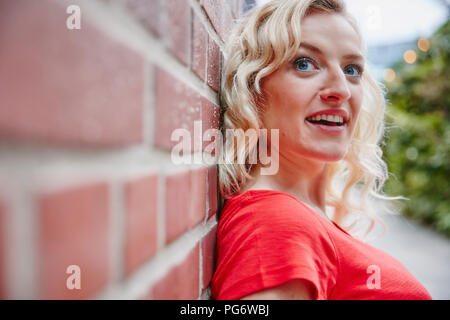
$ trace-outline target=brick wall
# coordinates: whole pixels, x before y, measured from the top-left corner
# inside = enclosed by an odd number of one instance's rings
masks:
[[[223,44],[235,20],[243,10],[243,0],[9,0],[0,3],[0,299],[210,299],[210,279],[213,273],[217,214],[221,202],[217,194],[217,166],[204,164],[175,165],[171,160],[171,151],[176,142],[170,140],[173,129],[185,128],[194,133],[194,120],[202,120],[202,130],[219,127],[218,95]],[[81,10],[81,29],[68,29],[66,23],[73,12],[65,12],[69,5],[77,5]],[[68,279],[78,275],[81,288],[70,287]],[[193,146],[192,152],[201,152],[206,145]],[[74,272],[68,266],[79,266],[79,273]]]

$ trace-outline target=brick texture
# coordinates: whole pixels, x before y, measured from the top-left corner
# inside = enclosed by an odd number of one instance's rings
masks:
[[[171,175],[166,178],[166,242],[170,243],[186,231],[201,222],[205,218],[206,210],[206,168],[202,168],[195,170],[187,171]]]
[[[202,132],[203,140],[203,144],[202,151],[212,143],[216,151],[219,147],[218,143],[215,139],[214,132],[218,132],[216,131],[219,130],[220,116],[220,108],[215,104],[204,98],[203,97],[201,101],[202,105],[202,124],[203,134]],[[216,153],[207,151],[210,155],[214,155]],[[207,131],[210,129],[214,129],[216,130]]]
[[[158,191],[157,187],[158,181],[158,176],[149,176],[127,182],[125,186],[125,204],[126,224],[125,231],[126,235],[125,254],[125,272],[128,276],[141,265],[152,257],[156,253],[157,247],[157,201]]]
[[[180,81],[170,74],[160,68],[156,68],[155,75],[155,82],[156,108],[155,145],[160,148],[167,151],[171,151],[172,147],[179,143],[179,141],[171,141],[172,132],[176,129],[185,129],[189,131],[191,138],[189,145],[188,153],[200,150],[201,146],[195,148],[194,139],[194,121],[201,121],[201,103],[200,94]]]
[[[36,203],[38,214],[39,240],[38,261],[39,299],[81,299],[90,298],[107,284],[109,277],[110,267],[108,263],[109,255],[108,239],[109,235],[108,226],[108,186],[104,183],[98,183],[39,195]],[[66,274],[67,266],[76,265],[80,267],[81,275],[81,289],[69,290],[65,284],[70,274]]]
[[[183,261],[178,265],[173,268],[157,283],[151,288],[148,298],[159,300],[191,300],[196,299],[199,295],[199,245],[197,244]]]
[[[150,31],[154,36],[159,37],[162,35],[163,31],[162,21],[162,17],[164,14],[164,7],[161,3],[162,0],[126,0],[127,7],[130,11],[146,29]]]
[[[167,37],[169,48],[174,56],[180,60],[183,64],[188,65],[189,61],[190,32],[190,8],[187,0],[167,0],[167,8],[168,12],[167,19],[167,31],[168,29]]]
[[[207,47],[208,35],[204,27],[197,16],[192,12],[193,24],[192,47],[192,55],[191,66],[193,71],[203,80],[205,81],[207,52],[206,51]]]
[[[232,7],[232,1],[210,0],[203,0],[203,6],[212,24],[222,40],[226,41],[227,37],[230,33],[233,24]]]
[[[209,202],[208,218],[217,213],[218,205],[218,189],[217,185],[218,181],[218,175],[217,166],[215,165],[208,168],[208,204]]]
[[[244,0],[97,0],[93,1],[23,0],[0,1],[0,155],[0,167],[9,177],[0,181],[0,190],[13,190],[14,197],[2,192],[0,202],[0,298],[65,299],[192,299],[207,298],[215,266],[216,225],[213,217],[219,209],[217,166],[202,159],[202,152],[216,155],[218,143],[204,134],[210,129],[219,129],[221,111],[219,101],[223,48],[234,22],[241,14]],[[183,138],[171,139],[174,133],[186,133],[186,148],[183,155],[201,155],[180,167],[171,156]],[[68,29],[66,22],[73,20],[73,12],[67,11],[69,5],[79,5],[81,29]],[[22,247],[30,238],[16,239],[28,232],[34,237],[33,250],[6,255],[6,251]],[[15,273],[25,269],[27,281],[16,282],[17,274],[10,280],[7,276],[16,265]],[[70,288],[77,274],[69,266],[79,266],[81,288]],[[13,230],[14,236],[6,238],[6,230]],[[24,261],[32,262],[30,266],[18,265]],[[20,219],[31,214],[33,219]],[[101,164],[101,170],[92,170]]]
[[[0,106],[0,137],[31,141],[98,146],[123,145],[142,141],[143,81],[143,60],[139,55],[114,41],[94,28],[86,21],[82,21],[81,30],[70,30],[66,28],[66,17],[65,8],[49,0],[36,1],[24,0],[2,2],[0,13],[0,30],[2,44],[0,52],[0,95],[2,100]]]
[[[217,227],[214,227],[202,240],[201,244],[202,256],[202,268],[203,272],[202,285],[202,290],[206,289],[210,283],[215,267],[214,262],[215,258],[216,236],[217,231]]]
[[[208,42],[207,57],[208,55],[207,74],[207,83],[213,90],[217,92],[220,86],[220,67],[221,55],[219,47],[213,39],[209,38]]]

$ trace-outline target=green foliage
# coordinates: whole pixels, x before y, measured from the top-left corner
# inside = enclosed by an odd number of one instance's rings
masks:
[[[430,39],[430,50],[426,52],[416,50],[418,57],[416,62],[411,65],[401,61],[392,66],[396,73],[396,78],[393,82],[385,84],[388,90],[387,129],[386,143],[383,148],[386,161],[392,174],[385,186],[385,192],[390,195],[403,195],[411,200],[403,201],[403,214],[429,225],[450,237],[450,83],[449,79],[450,71],[450,21],[447,21]]]

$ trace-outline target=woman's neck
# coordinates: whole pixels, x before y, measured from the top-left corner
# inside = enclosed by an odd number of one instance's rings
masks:
[[[301,165],[297,161],[294,163],[289,159],[284,158],[280,156],[280,163],[278,172],[273,175],[261,175],[259,166],[254,167],[251,174],[254,178],[242,189],[242,193],[249,190],[273,190],[287,193],[293,196],[308,206],[314,211],[328,220],[330,220],[326,214],[326,202],[325,196],[328,168],[327,164],[323,162],[319,163],[306,160],[300,161]]]

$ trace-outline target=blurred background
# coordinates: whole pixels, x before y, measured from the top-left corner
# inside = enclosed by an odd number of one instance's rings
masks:
[[[224,45],[235,21],[248,9],[265,1],[230,0],[0,0],[0,299],[210,299],[210,280],[213,274],[217,219],[221,201],[218,195],[216,166],[192,164],[180,166],[173,163],[171,153],[176,142],[171,139],[172,130],[184,128],[195,134],[194,121],[202,122],[202,132],[210,128],[219,128],[220,106],[219,97]],[[411,200],[402,201],[401,215],[383,217],[388,227],[387,233],[370,242],[399,259],[428,290],[434,299],[450,299],[450,208],[449,165],[450,142],[448,65],[449,55],[449,1],[427,0],[346,0],[348,8],[358,21],[368,45],[368,62],[377,78],[388,89],[387,130],[383,154],[392,175],[383,191],[392,196],[404,196]],[[206,144],[195,144],[191,153],[203,153]]]
[[[399,201],[402,217],[388,216],[382,217],[389,227],[385,235],[372,241],[373,245],[385,250],[405,264],[408,269],[424,284],[434,299],[450,299],[450,277],[448,273],[450,262],[450,82],[450,26],[449,22],[450,8],[450,0],[345,0],[349,12],[357,19],[368,49],[368,63],[378,80],[386,86],[388,103],[386,119],[387,123],[386,139],[383,146],[384,158],[389,167],[390,177],[383,191],[390,196],[404,196],[410,200]],[[260,5],[268,1],[247,1],[248,5]]]

